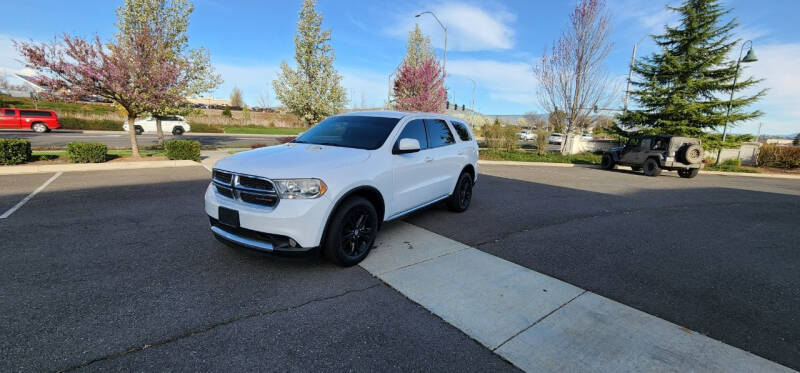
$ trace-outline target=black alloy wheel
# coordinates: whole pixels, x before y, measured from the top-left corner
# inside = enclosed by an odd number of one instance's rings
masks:
[[[367,256],[377,236],[378,222],[377,212],[372,204],[367,200],[361,197],[351,197],[342,203],[333,217],[327,229],[324,250],[326,256],[339,266],[347,267],[357,264]]]

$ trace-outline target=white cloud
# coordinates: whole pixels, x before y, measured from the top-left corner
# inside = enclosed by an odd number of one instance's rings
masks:
[[[471,78],[476,81],[478,91],[488,92],[489,98],[493,100],[505,101],[532,106],[532,109],[539,106],[536,96],[537,82],[532,72],[531,64],[526,62],[509,62],[490,60],[463,59],[459,60],[448,61],[447,68],[447,76],[461,76]]]
[[[612,0],[607,4],[613,20],[618,24],[625,24],[629,22],[634,22],[644,30],[642,36],[652,33],[658,34],[663,33],[665,24],[674,24],[678,21],[679,17],[677,13],[668,9],[664,3],[658,2],[643,2],[640,0]],[[676,1],[670,1],[672,4]]]
[[[508,24],[515,20],[515,16],[510,12],[503,10],[492,11],[468,4],[452,2],[426,4],[422,7],[397,15],[395,23],[384,31],[390,35],[404,39],[413,28],[415,22],[419,23],[424,33],[430,37],[434,46],[441,49],[444,45],[444,38],[441,28],[434,18],[427,13],[416,19],[414,15],[421,9],[428,9],[434,12],[448,29],[448,50],[461,51],[506,50],[513,48],[514,44],[514,31]]]
[[[745,76],[752,76],[765,79],[759,87],[769,89],[765,97],[753,106],[765,112],[763,117],[740,126],[734,131],[739,132],[756,132],[758,123],[765,123],[761,133],[780,134],[797,133],[800,129],[800,75],[797,71],[797,62],[800,58],[800,43],[759,44],[753,49],[759,60],[746,65]]]

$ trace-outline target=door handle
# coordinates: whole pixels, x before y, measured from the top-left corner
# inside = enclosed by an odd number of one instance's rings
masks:
[[[433,158],[429,157],[426,157],[425,160],[426,163],[429,163],[433,161]]]

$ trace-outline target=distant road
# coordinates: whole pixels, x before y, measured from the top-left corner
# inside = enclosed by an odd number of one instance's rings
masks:
[[[130,148],[130,141],[127,133],[120,131],[82,131],[56,130],[49,133],[40,134],[29,131],[17,131],[1,130],[0,138],[21,138],[30,140],[33,147],[51,147],[64,148],[69,142],[100,142],[112,148]],[[199,141],[203,146],[214,146],[231,148],[236,147],[249,147],[254,144],[278,145],[278,139],[287,136],[281,135],[198,134],[187,133],[182,136],[166,135],[166,139],[186,139]],[[153,134],[144,134],[137,136],[139,146],[157,145],[157,136]]]

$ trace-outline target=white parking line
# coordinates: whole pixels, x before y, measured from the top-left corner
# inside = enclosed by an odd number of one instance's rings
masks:
[[[12,215],[16,211],[36,195],[44,189],[56,179],[64,173],[62,172],[58,172],[49,179],[30,194],[14,206],[7,211],[2,215],[0,215],[0,219],[5,219]]]
[[[792,372],[788,368],[646,313],[497,257],[404,222],[386,224],[369,256],[361,263],[362,267],[413,301],[419,304],[504,358],[525,371],[560,372],[718,371],[723,372]]]

